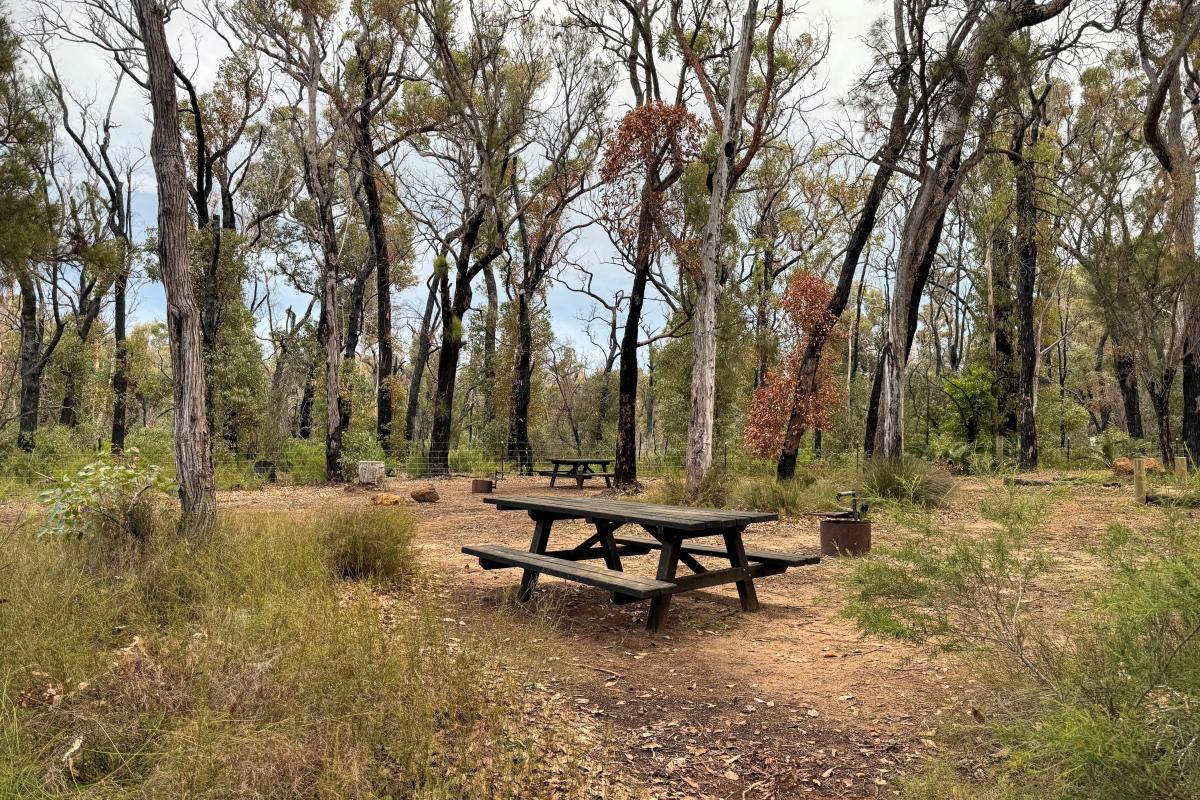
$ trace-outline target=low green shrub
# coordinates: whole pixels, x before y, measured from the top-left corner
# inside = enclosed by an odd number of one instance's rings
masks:
[[[160,501],[169,484],[158,467],[144,462],[136,449],[129,448],[121,455],[104,454],[97,460],[84,466],[77,474],[64,476],[39,495],[38,500],[47,507],[47,514],[39,534],[78,540],[89,539],[98,549],[113,548],[114,554],[152,539],[162,525]]]
[[[689,492],[684,476],[669,474],[649,484],[647,490],[630,498],[645,502],[672,505],[692,505],[713,508],[724,508],[728,502],[730,485],[719,469],[711,469],[706,479],[695,493]]]
[[[939,507],[945,504],[954,486],[954,480],[944,468],[907,455],[896,458],[872,458],[865,461],[863,466],[862,483],[864,493],[871,498],[891,500],[927,508]]]
[[[325,459],[324,442],[320,439],[303,439],[295,438],[287,441],[284,449],[283,462],[276,471],[286,473],[294,485],[313,485],[327,482],[327,475]]]
[[[378,579],[392,582],[412,577],[416,561],[416,550],[413,542],[414,520],[407,512],[393,507],[369,507],[343,512],[323,519],[324,530],[317,534],[323,537],[328,559],[337,575],[352,579]]]
[[[452,473],[479,476],[491,474],[496,469],[496,461],[477,450],[467,447],[459,447],[451,450],[448,455],[449,468]]]
[[[1082,590],[1079,610],[1061,617],[1043,600],[1048,587],[1062,591],[1047,573],[1052,564],[1033,544],[1044,510],[1040,501],[1009,492],[989,500],[984,512],[999,528],[977,538],[923,527],[910,540],[857,562],[850,577],[856,596],[849,610],[863,630],[959,650],[983,694],[973,730],[945,732],[953,751],[906,786],[906,797],[1113,800],[1200,796],[1200,639],[1200,544],[1181,517],[1171,514],[1160,530],[1135,534],[1114,524],[1098,553],[1104,568],[1098,585]],[[951,764],[965,761],[979,765],[971,772],[958,771]]]

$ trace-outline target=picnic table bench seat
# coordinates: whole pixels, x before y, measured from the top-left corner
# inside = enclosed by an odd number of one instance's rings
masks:
[[[500,545],[477,545],[463,547],[464,554],[477,556],[484,569],[519,567],[554,576],[571,580],[639,600],[653,598],[675,589],[675,583],[629,575],[621,571],[599,567],[584,563],[566,561],[552,555],[535,553]]]

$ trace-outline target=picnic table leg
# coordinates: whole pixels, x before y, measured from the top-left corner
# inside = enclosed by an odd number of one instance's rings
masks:
[[[554,489],[559,470],[559,463],[553,463],[551,472],[550,481],[550,487]]]
[[[679,538],[669,535],[659,537],[662,545],[656,577],[657,580],[671,582],[675,579],[679,561],[681,542]],[[671,600],[671,595],[665,594],[652,598],[647,621],[647,629],[652,633],[658,633],[665,623]]]
[[[619,525],[607,524],[603,525],[597,524],[598,531],[601,535],[600,542],[604,552],[604,560],[607,568],[618,571],[623,571],[619,553],[613,533]]]
[[[535,521],[535,526],[530,548],[530,553],[545,554],[547,547],[553,518],[537,517]],[[523,573],[517,598],[519,602],[526,602],[531,599],[538,580],[538,572],[526,569]]]
[[[740,528],[739,530],[728,531],[723,534],[724,541],[732,567],[744,569],[748,568],[749,564],[745,551]],[[742,610],[750,612],[759,610],[759,603],[752,578],[748,577],[736,583]]]

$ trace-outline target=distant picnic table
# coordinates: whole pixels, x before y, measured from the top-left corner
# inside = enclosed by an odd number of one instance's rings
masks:
[[[611,479],[614,474],[607,469],[614,459],[609,458],[559,457],[546,459],[551,463],[551,468],[547,470],[539,470],[538,474],[550,477],[550,487],[555,487],[558,478],[571,478],[575,480],[578,487],[582,488],[585,481],[594,478],[604,478],[606,486],[611,487]],[[598,470],[592,470],[593,465]]]
[[[539,575],[543,573],[611,591],[616,604],[650,600],[647,628],[652,632],[662,630],[672,595],[730,583],[737,585],[742,611],[756,611],[759,607],[754,581],[761,577],[782,573],[789,568],[819,563],[819,555],[745,550],[742,532],[752,523],[776,521],[776,514],[650,504],[599,498],[566,498],[542,496],[487,497],[483,500],[502,510],[526,510],[535,525],[529,551],[493,544],[464,546],[461,552],[477,557],[483,569],[523,568],[518,598],[522,603],[532,598]],[[551,529],[554,521],[580,519],[595,526],[596,533],[571,548],[548,550]],[[650,554],[654,550],[660,554],[655,579],[627,575],[623,570],[622,557]],[[642,528],[651,537],[615,536],[616,531],[627,524]],[[727,568],[707,568],[699,558],[717,559],[729,563]],[[720,537],[721,546],[694,543],[696,539]],[[676,576],[680,561],[692,571],[691,575]],[[579,562],[603,559],[604,567]]]

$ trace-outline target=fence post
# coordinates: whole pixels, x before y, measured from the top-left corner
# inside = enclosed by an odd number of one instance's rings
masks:
[[[1188,471],[1188,457],[1180,456],[1175,457],[1174,471],[1176,477],[1182,479],[1187,477]]]
[[[1142,503],[1146,503],[1145,462],[1144,458],[1139,457],[1132,460],[1134,481],[1134,492],[1137,502]]]

